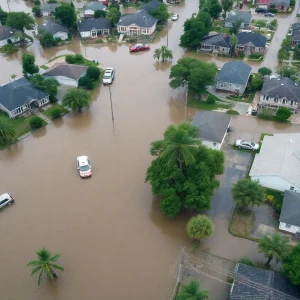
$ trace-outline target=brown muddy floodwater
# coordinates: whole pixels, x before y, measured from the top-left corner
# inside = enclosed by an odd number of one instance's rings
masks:
[[[67,53],[80,53],[103,64],[116,68],[116,79],[112,87],[112,93],[115,124],[112,124],[108,89],[103,86],[93,94],[93,102],[89,110],[80,114],[70,114],[8,149],[0,153],[0,192],[10,192],[16,199],[16,203],[0,212],[0,264],[1,300],[44,300],[48,299],[97,300],[138,300],[169,299],[175,283],[169,271],[182,246],[190,246],[192,242],[186,237],[185,228],[189,215],[183,214],[174,220],[168,220],[160,212],[157,200],[152,196],[150,186],[144,183],[145,172],[150,163],[149,145],[152,140],[161,138],[164,129],[170,124],[178,124],[184,120],[184,91],[171,91],[168,85],[168,75],[171,64],[156,63],[152,57],[154,48],[166,43],[167,34],[166,30],[153,46],[150,52],[130,56],[127,45],[81,45],[77,39],[72,45],[44,50],[36,42],[24,51],[34,52],[38,64],[44,63],[54,56]],[[215,219],[216,232],[202,244],[202,248],[215,254],[235,259],[245,256],[255,259],[261,259],[253,242],[232,237],[227,231],[228,221]],[[65,272],[60,275],[56,284],[46,281],[38,288],[36,278],[31,278],[27,262],[35,258],[35,250],[43,246],[55,253],[61,253],[60,263],[65,267]],[[169,24],[168,45],[174,52],[174,62],[185,53],[178,45],[184,20],[198,10],[198,1],[191,0],[184,5],[170,9],[179,13],[180,21]],[[250,118],[234,118],[234,127],[244,126],[246,131],[265,132],[265,125],[271,131],[299,131],[299,127],[284,128]],[[21,75],[21,51],[12,57],[0,56],[1,71],[0,84],[8,82],[11,74]],[[76,168],[76,157],[83,154],[89,155],[93,168],[93,178],[86,180],[80,180]],[[24,2],[11,0],[9,4],[12,10],[30,11],[30,5]],[[2,0],[1,4],[5,9],[8,5]],[[195,110],[189,110],[188,114],[193,114]]]

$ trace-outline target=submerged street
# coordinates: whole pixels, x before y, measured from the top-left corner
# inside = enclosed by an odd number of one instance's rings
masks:
[[[15,197],[16,203],[0,212],[0,241],[1,245],[0,262],[2,270],[0,274],[2,300],[44,300],[49,299],[96,300],[100,299],[113,300],[167,299],[171,296],[175,282],[169,271],[182,246],[191,247],[192,242],[186,235],[186,223],[191,215],[184,213],[171,221],[162,215],[156,198],[152,196],[150,185],[144,183],[146,170],[152,159],[148,151],[151,141],[160,139],[167,125],[184,122],[184,90],[170,90],[168,77],[171,64],[158,62],[153,59],[153,50],[167,42],[174,55],[173,64],[185,54],[213,61],[220,67],[227,58],[214,58],[186,52],[178,46],[184,21],[198,10],[198,0],[190,0],[178,7],[170,7],[170,11],[177,12],[180,16],[178,21],[171,23],[151,47],[148,53],[129,54],[128,45],[108,44],[82,45],[77,38],[69,45],[43,50],[37,40],[24,51],[35,53],[37,65],[43,64],[53,57],[68,53],[79,53],[102,64],[116,69],[116,79],[111,88],[115,123],[112,123],[108,88],[102,86],[93,93],[93,100],[89,111],[76,114],[70,113],[61,120],[56,121],[6,150],[0,152],[0,191],[9,193]],[[215,232],[211,237],[201,243],[201,249],[231,259],[239,259],[243,256],[258,260],[264,260],[263,256],[257,253],[257,245],[252,241],[235,238],[228,233],[229,218],[232,205],[229,187],[242,173],[235,176],[232,163],[228,172],[222,175],[220,189],[224,188],[229,198],[224,198],[222,190],[216,191],[209,214],[213,217]],[[56,284],[45,280],[39,288],[35,279],[30,277],[30,268],[25,265],[35,257],[35,250],[44,246],[54,253],[61,253],[60,263],[66,270],[60,274]],[[248,117],[234,116],[232,122],[233,129],[232,138],[246,135],[257,140],[262,132],[300,132],[300,126],[267,122]],[[10,76],[16,74],[21,77],[21,59],[23,51],[11,56],[0,56],[1,73],[0,84],[9,82]],[[93,178],[85,180],[79,178],[76,167],[76,157],[80,155],[89,155],[93,169]],[[268,54],[272,53],[272,57],[261,64],[276,70],[277,61],[274,51],[279,47],[289,25],[283,18],[284,27],[279,26],[278,32],[284,30],[272,42]],[[10,10],[31,12],[31,7],[23,0],[10,0]],[[218,207],[218,193],[226,214]],[[195,109],[188,109],[189,120],[193,117]],[[7,8],[6,1],[0,0],[3,9]],[[229,182],[223,182],[230,172]],[[295,18],[295,10],[290,18]]]

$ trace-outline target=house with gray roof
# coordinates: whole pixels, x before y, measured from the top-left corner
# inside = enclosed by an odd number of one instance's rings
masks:
[[[78,86],[78,82],[80,78],[86,75],[87,67],[87,66],[80,65],[76,65],[64,63],[56,63],[51,67],[46,70],[43,74],[44,77],[49,78],[55,78],[60,84],[79,87]]]
[[[82,11],[83,9],[83,16],[86,18],[93,18],[96,11],[101,10],[106,11],[107,9],[107,8],[103,3],[99,2],[86,2],[88,3],[84,5]]]
[[[49,103],[49,94],[41,90],[36,88],[31,82],[24,78],[19,79],[4,85],[0,86],[0,110],[6,112],[10,118],[15,118],[29,111],[34,110],[43,106]]]
[[[58,8],[59,4],[60,3],[45,3],[40,6],[40,11],[41,9],[42,16],[51,16],[54,12],[57,6]]]
[[[273,8],[277,9],[278,12],[286,12],[290,6],[290,0],[270,0],[269,5],[269,7],[273,7]]]
[[[252,68],[248,65],[241,61],[234,61],[226,62],[223,66],[221,70],[216,77],[216,89],[231,92],[242,95],[246,88],[251,72]]]
[[[285,191],[284,194],[283,202],[280,216],[279,221],[280,221],[279,228],[281,230],[300,235],[300,193],[297,193],[293,191]]]
[[[191,123],[191,124],[199,129],[200,134],[199,138],[202,142],[202,144],[212,149],[216,150],[220,150],[226,136],[231,120],[230,116],[223,113],[212,111],[201,111],[196,113]]]
[[[163,3],[161,0],[153,0],[149,2],[142,6],[142,9],[146,10],[149,13],[156,9],[160,7]]]
[[[264,78],[264,83],[260,94],[260,98],[259,107],[262,108],[266,108],[276,110],[281,107],[285,107],[290,109],[292,113],[297,113],[299,109],[300,105],[300,86],[292,80],[290,78],[284,77],[277,78],[273,76],[269,76]]]
[[[83,19],[78,21],[77,24],[78,30],[82,38],[95,38],[99,36],[106,36],[110,34],[111,32],[111,26],[109,22],[106,18],[95,18],[97,19],[91,18],[93,19]]]
[[[256,154],[249,175],[252,180],[258,180],[262,186],[284,192],[284,191],[288,190],[300,193],[300,133],[277,133],[272,136],[265,136],[259,153]]]
[[[119,33],[123,33],[129,36],[151,35],[155,32],[156,26],[158,20],[157,19],[152,17],[146,10],[142,9],[142,10],[136,13],[122,16],[121,17],[117,25],[118,34]]]
[[[234,272],[235,274],[233,283],[230,292],[230,300],[272,300],[279,299],[283,300],[300,299],[300,291],[299,287],[292,285],[290,281],[285,277],[273,271],[254,267],[238,263],[235,268]]]
[[[228,54],[230,54],[231,45],[230,47],[230,36],[222,33],[218,33],[210,35],[206,36],[201,40],[200,45],[197,49],[197,52],[205,52],[230,55]]]
[[[62,40],[67,40],[69,36],[69,32],[70,33],[67,27],[62,24],[58,21],[53,20],[49,20],[45,23],[37,26],[37,33],[41,35],[44,33],[52,34],[53,38],[58,38]]]
[[[254,53],[258,53],[263,55],[265,52],[266,47],[267,39],[266,37],[258,33],[252,32],[241,32],[237,34],[238,41],[236,47],[236,52],[243,51],[246,56],[247,56]]]
[[[291,39],[291,43],[292,45],[296,45],[300,44],[300,23],[296,23],[292,25],[292,32],[290,38]]]
[[[252,15],[247,11],[234,11],[227,16],[224,22],[224,27],[229,28],[233,27],[233,24],[239,20],[241,20],[241,23],[240,28],[246,28],[250,26],[252,18]]]
[[[2,26],[0,24],[0,47],[7,45],[9,42],[14,43],[16,43],[20,41],[19,37],[16,37],[17,30],[8,27]]]

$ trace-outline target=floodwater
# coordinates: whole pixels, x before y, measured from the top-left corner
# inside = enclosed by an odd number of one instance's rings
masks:
[[[117,69],[116,79],[111,88],[115,122],[112,124],[108,87],[102,87],[94,92],[92,105],[89,110],[80,114],[70,114],[8,149],[0,153],[0,192],[10,192],[16,199],[16,203],[0,212],[0,264],[1,300],[41,300],[52,299],[93,300],[104,299],[108,300],[169,299],[175,283],[169,271],[182,246],[192,246],[186,235],[186,223],[190,216],[186,213],[171,221],[161,214],[157,200],[151,193],[150,185],[144,183],[145,173],[152,159],[149,153],[150,141],[161,138],[164,130],[170,124],[177,124],[184,121],[184,90],[172,91],[168,85],[168,74],[171,64],[158,63],[152,59],[153,49],[167,42],[174,53],[174,62],[185,54],[178,46],[184,20],[198,10],[198,1],[192,0],[184,5],[171,9],[179,13],[180,19],[169,26],[169,32],[165,31],[153,46],[150,52],[129,55],[127,45],[82,45],[77,40],[71,45],[44,50],[36,42],[25,50],[34,53],[38,64],[44,63],[54,56],[67,53],[80,53],[103,64]],[[257,252],[257,245],[250,241],[235,238],[227,233],[228,220],[215,219],[215,233],[201,244],[202,249],[232,259],[238,259],[243,255],[257,260],[263,258]],[[56,284],[46,281],[38,288],[36,278],[31,278],[26,263],[35,258],[35,250],[43,246],[53,252],[62,254],[60,262],[65,268]],[[265,128],[271,131],[300,131],[297,126],[268,123],[249,118],[235,117],[233,121],[234,128],[244,128],[253,132],[265,132]],[[8,82],[11,74],[21,75],[21,52],[11,57],[0,56],[1,73],[0,83]],[[80,180],[76,169],[76,156],[87,154],[92,161],[93,175],[92,179]],[[14,0],[9,2],[11,9],[30,11],[29,3]],[[188,114],[192,116],[195,111],[188,108]],[[6,2],[1,0],[1,5],[5,8]]]

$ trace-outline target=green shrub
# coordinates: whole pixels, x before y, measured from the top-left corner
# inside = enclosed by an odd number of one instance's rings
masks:
[[[272,110],[268,109],[263,109],[261,110],[260,110],[257,116],[258,116],[258,118],[266,120],[273,120],[274,118],[274,114]]]
[[[213,95],[209,95],[206,100],[206,103],[209,104],[215,104],[216,100],[214,96]]]
[[[232,115],[239,115],[239,112],[235,111],[237,110],[229,109],[229,111],[228,109],[226,113]]]
[[[15,45],[11,44],[7,44],[2,47],[0,47],[0,51],[1,53],[10,54],[14,53],[18,51],[18,49]]]
[[[238,51],[237,56],[239,58],[244,58],[245,56],[243,51]]]
[[[41,2],[38,0],[36,0],[32,3],[35,3],[33,4],[37,6],[41,5]]]
[[[90,66],[87,68],[87,72],[86,75],[91,78],[95,80],[99,79],[101,73],[99,68],[94,66]]]
[[[74,55],[67,55],[65,59],[67,63],[72,64],[83,64],[84,62],[84,57],[80,54],[76,54]]]
[[[31,129],[36,130],[34,129],[38,129],[42,127],[43,127],[44,123],[43,119],[38,116],[35,116],[31,118],[29,122],[29,124],[31,128]]]
[[[85,89],[93,89],[95,86],[94,79],[90,78],[90,77],[86,75],[82,77],[81,77],[78,82],[80,88],[81,87]]]
[[[290,117],[292,113],[291,112],[288,107],[287,108],[282,107],[278,109],[276,113],[276,120],[282,122],[283,122],[287,121]]]
[[[262,67],[258,69],[258,72],[261,76],[270,75],[272,74],[272,70],[266,67]]]
[[[160,24],[156,26],[156,30],[159,32],[163,29],[163,25],[160,25]]]
[[[55,96],[51,95],[50,94],[49,101],[50,99],[50,103],[56,103],[58,100]]]
[[[250,266],[255,267],[255,263],[253,261],[246,257],[242,258],[239,260],[239,263]]]
[[[268,11],[272,13],[276,13],[279,11],[275,8],[269,8]]]
[[[58,107],[54,108],[52,111],[51,109],[50,116],[51,114],[51,119],[57,119],[61,117],[63,113],[63,109],[61,107]]]
[[[258,53],[253,53],[249,55],[249,58],[256,59],[258,59],[262,57],[262,54]]]

